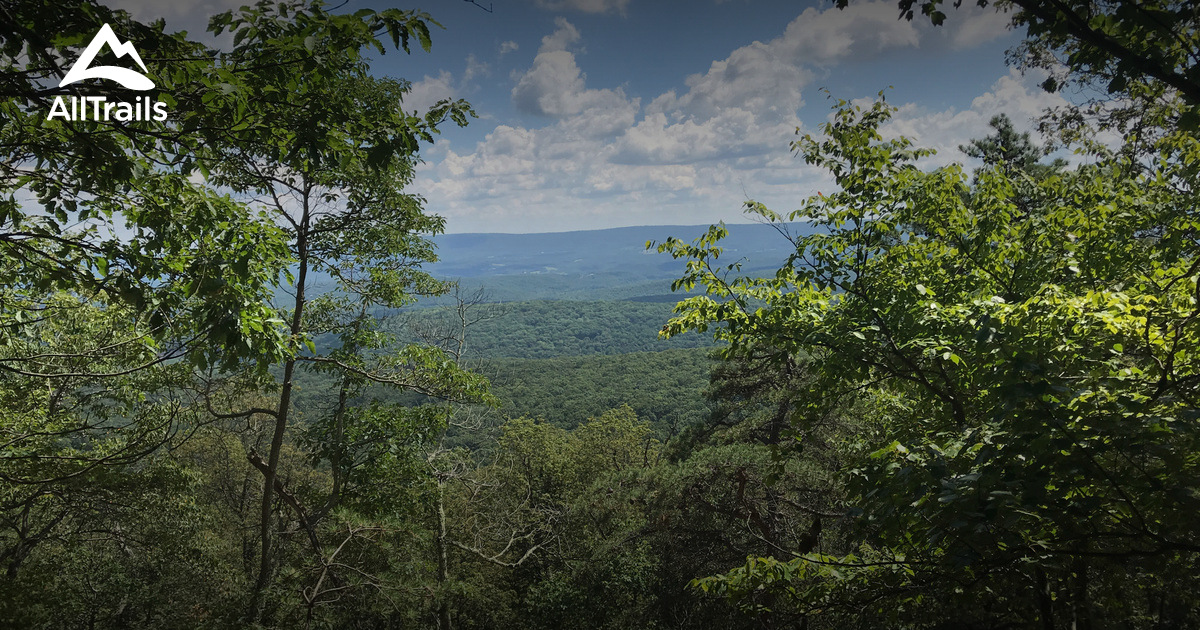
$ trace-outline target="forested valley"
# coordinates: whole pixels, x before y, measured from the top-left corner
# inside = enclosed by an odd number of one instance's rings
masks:
[[[884,130],[895,113],[884,92],[869,100],[833,96],[822,132],[791,139],[796,168],[821,168],[837,184],[781,210],[746,201],[747,223],[530,235],[456,235],[409,190],[421,153],[443,128],[470,125],[477,115],[466,100],[443,100],[416,114],[399,107],[412,85],[370,73],[372,55],[419,55],[437,45],[436,14],[305,1],[263,2],[211,18],[220,48],[89,0],[0,2],[0,533],[0,628],[752,628],[1053,629],[1200,628],[1200,136],[1200,13],[1190,2],[999,1],[1024,39],[1009,63],[1046,74],[1045,90],[1076,94],[1072,106],[1046,112],[1033,136],[1000,115],[947,166],[927,167],[931,151]],[[138,46],[159,92],[173,113],[166,121],[47,119],[56,97],[104,94],[101,84],[58,82],[103,24]],[[958,5],[898,0],[900,19],[951,23]]]

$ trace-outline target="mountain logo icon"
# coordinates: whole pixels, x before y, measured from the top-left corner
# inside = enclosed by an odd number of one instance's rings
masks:
[[[130,90],[144,91],[152,89],[156,86],[149,78],[133,70],[117,66],[103,66],[89,67],[105,43],[119,58],[130,55],[143,72],[147,71],[146,67],[132,43],[121,41],[106,22],[102,27],[60,83],[61,87],[83,80],[96,78],[114,80]]]

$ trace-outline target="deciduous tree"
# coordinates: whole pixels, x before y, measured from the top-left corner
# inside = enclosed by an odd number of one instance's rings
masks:
[[[985,167],[969,178],[959,165],[922,173],[912,162],[926,153],[902,138],[883,139],[877,130],[893,111],[882,100],[864,108],[840,102],[823,138],[804,136],[792,145],[805,161],[832,172],[838,192],[812,196],[787,219],[812,221],[824,230],[795,241],[796,253],[772,278],[727,278],[719,272],[721,226],[691,245],[672,239],[659,248],[689,262],[682,286],[703,285],[709,294],[682,301],[667,333],[712,327],[735,349],[763,345],[809,356],[812,380],[794,390],[798,428],[806,427],[839,406],[869,397],[876,406],[874,428],[861,435],[870,454],[849,468],[852,511],[861,527],[861,545],[779,559],[752,559],[744,568],[699,584],[759,607],[754,594],[766,589],[802,615],[833,615],[848,623],[935,627],[934,616],[960,624],[1062,625],[1117,615],[1141,623],[1187,623],[1189,570],[1200,550],[1200,531],[1184,515],[1195,509],[1197,431],[1194,416],[1198,364],[1196,215],[1193,202],[1197,141],[1185,132],[1167,135],[1151,167],[1117,156],[1048,175],[1002,164]],[[748,210],[775,222],[783,216],[752,202]]]

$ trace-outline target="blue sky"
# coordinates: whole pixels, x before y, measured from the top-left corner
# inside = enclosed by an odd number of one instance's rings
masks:
[[[435,144],[425,149],[413,190],[426,198],[428,210],[446,216],[449,232],[542,232],[638,225],[740,222],[743,201],[754,198],[781,212],[793,209],[804,197],[830,187],[828,176],[793,156],[788,148],[796,130],[815,133],[831,110],[823,88],[839,99],[869,99],[885,88],[888,101],[901,108],[885,133],[906,135],[939,151],[928,166],[964,160],[956,146],[987,133],[987,120],[1004,111],[1026,130],[1043,109],[1064,102],[1037,89],[1038,76],[1024,76],[1004,66],[1004,52],[1021,39],[1006,27],[1006,15],[974,8],[951,12],[945,27],[899,20],[895,2],[854,2],[842,12],[827,2],[748,0],[491,0],[492,13],[463,0],[441,0],[422,7],[446,28],[434,30],[432,53],[387,54],[374,60],[373,72],[414,82],[404,108],[421,110],[442,97],[467,98],[480,116],[466,129],[447,128]],[[164,5],[154,0],[111,0],[141,18],[166,17],[170,26],[197,31],[207,14],[242,2],[222,0]],[[388,4],[350,1],[347,9]]]

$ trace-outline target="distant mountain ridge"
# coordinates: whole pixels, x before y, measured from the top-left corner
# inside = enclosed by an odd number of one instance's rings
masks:
[[[687,241],[704,235],[708,225],[661,225],[550,233],[518,234],[496,233],[466,233],[439,235],[433,239],[438,247],[439,262],[425,267],[436,276],[452,278],[481,278],[518,275],[585,276],[593,274],[621,274],[633,280],[677,278],[683,268],[683,262],[645,248],[646,241],[661,242],[672,236]],[[730,236],[722,242],[725,252],[721,260],[726,263],[744,259],[744,271],[776,269],[793,250],[791,244],[769,224],[727,224]],[[787,226],[791,234],[808,234],[813,230],[805,223],[792,223]]]

